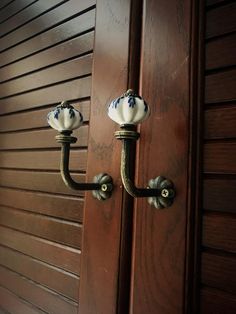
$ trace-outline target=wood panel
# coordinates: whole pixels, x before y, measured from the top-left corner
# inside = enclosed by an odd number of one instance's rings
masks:
[[[10,313],[19,314],[23,314],[21,313],[28,314],[42,314],[46,313],[44,312],[19,298],[18,297],[7,290],[1,287],[0,288],[0,296],[2,307],[7,309],[12,312]],[[4,309],[4,314],[7,313]]]
[[[74,249],[67,246],[61,245],[54,242],[50,241],[18,231],[1,226],[0,227],[0,243],[5,246],[17,251],[24,253],[24,254],[45,262],[49,264],[73,273],[79,275],[80,265],[80,250]]]
[[[8,5],[15,0],[1,0],[0,7],[1,9]]]
[[[54,292],[51,291],[42,286],[31,281],[22,276],[7,269],[0,266],[0,284],[4,287],[8,289],[12,289],[14,294],[19,296],[23,299],[32,303],[39,308],[44,311],[48,313],[55,314],[66,314],[64,313],[77,314],[78,309],[76,303],[68,301],[62,298]]]
[[[236,217],[232,215],[227,215],[219,213],[208,213],[203,216],[203,237],[202,241],[203,245],[212,248],[223,250],[234,253],[236,253]]]
[[[215,143],[208,143],[204,145],[204,169],[203,169],[205,173],[221,173],[236,174],[236,143],[232,142],[232,143],[217,142]]]
[[[236,300],[234,296],[226,293],[222,293],[222,291],[217,291],[216,289],[208,288],[203,288],[201,292],[201,313],[206,314],[212,313],[217,314],[231,314],[236,312]]]
[[[54,86],[48,87],[38,90],[29,92],[22,95],[14,96],[0,101],[0,115],[13,112],[16,112],[27,109],[38,108],[38,107],[53,104],[60,103],[63,99],[70,100],[90,97],[91,85],[91,77],[85,77],[87,78],[78,79],[64,83],[60,83]]]
[[[232,34],[227,36],[222,38],[222,37],[216,40],[208,42],[206,45],[206,70],[210,70],[225,67],[231,66],[236,63],[236,34]]]
[[[10,187],[14,188],[25,189],[33,191],[37,191],[61,194],[72,195],[84,195],[85,192],[72,190],[67,188],[63,182],[60,173],[35,171],[31,171],[11,170],[1,169],[0,185],[4,187]],[[78,182],[85,182],[85,174],[73,174],[72,177]],[[18,179],[16,182],[16,178]]]
[[[37,1],[35,0],[18,0],[17,2],[13,2],[6,7],[1,10],[0,13],[0,23],[1,23],[9,18],[22,10],[26,7],[35,2]]]
[[[31,6],[27,7],[16,15],[11,17],[11,19],[2,23],[1,24],[0,35],[1,37],[17,28],[26,23],[32,19],[44,13],[49,10],[53,9],[56,6],[61,4],[66,1],[64,0],[51,0],[50,2],[46,0],[41,0],[39,1],[33,2]],[[4,0],[1,0],[1,6],[3,2],[3,1]]]
[[[227,4],[224,6],[220,6],[216,8],[211,10],[207,13],[206,20],[206,38],[211,38],[217,36],[223,35],[234,31],[236,30],[236,21],[235,17],[236,13],[236,3],[234,2],[232,3]]]
[[[60,147],[60,144],[56,142],[55,137],[58,133],[52,129],[46,129],[44,130],[39,130],[27,132],[11,133],[0,134],[1,150],[12,150],[21,149],[50,148],[56,148]],[[88,126],[85,125],[78,129],[73,132],[74,136],[78,138],[77,143],[72,147],[86,147],[88,139]],[[24,122],[27,123],[27,121]]]
[[[82,247],[81,246],[81,225],[73,222],[64,221],[53,218],[43,216],[6,207],[0,206],[0,225],[8,227],[46,239],[59,243],[78,248]]]
[[[192,15],[191,9],[187,3],[181,1],[149,0],[144,2],[144,16],[140,92],[150,106],[152,113],[147,121],[140,126],[141,136],[138,146],[137,183],[139,187],[145,187],[150,179],[160,175],[166,176],[174,182],[178,194],[172,207],[161,211],[149,206],[146,198],[137,199],[135,210],[134,247],[131,299],[132,300],[130,313],[167,313],[176,314],[183,313],[185,305],[183,292],[185,288],[186,258],[188,206],[186,200],[190,187],[186,188],[188,183],[188,169],[189,139],[189,95],[190,91],[189,82],[190,78],[189,73],[191,58],[189,54],[190,44],[190,36],[189,32]]]
[[[212,210],[229,212],[236,213],[236,180],[233,178],[224,179],[219,177],[215,178],[206,178],[203,183],[203,203],[204,209],[208,210]]]
[[[77,301],[77,296],[79,289],[79,282],[78,277],[70,273],[61,270],[37,260],[17,252],[4,247],[0,247],[0,255],[1,265],[13,271],[23,275],[24,277],[28,278],[53,290],[73,300]]]
[[[84,204],[83,199],[76,197],[62,195],[62,196],[45,193],[40,193],[38,190],[36,193],[28,191],[11,189],[0,187],[0,201],[1,205],[26,210],[32,212],[39,213],[50,216],[75,221],[82,222],[83,212],[83,206]]]
[[[91,54],[69,61],[63,63],[58,65],[52,66],[48,68],[26,76],[18,78],[12,81],[0,84],[0,91],[1,99],[5,97],[10,96],[31,90],[44,87],[44,86],[51,85],[64,81],[78,77],[87,76],[91,74],[92,66],[92,56]]]
[[[236,138],[236,127],[235,129],[236,121],[236,108],[234,103],[232,106],[227,107],[223,106],[217,107],[213,107],[208,110],[205,111],[205,117],[204,130],[205,132],[204,137],[207,139],[221,139]]]
[[[214,287],[229,293],[236,294],[236,280],[235,265],[236,259],[235,261],[235,256],[228,255],[224,256],[225,255],[219,255],[211,253],[206,253],[206,252],[202,254],[202,283],[208,286]]]
[[[0,132],[5,132],[12,131],[23,130],[48,127],[48,125],[46,117],[50,110],[53,110],[55,106],[50,107],[45,109],[40,109],[36,111],[32,111],[14,114],[8,115],[0,116]],[[83,116],[84,122],[88,122],[89,118],[90,110],[90,101],[83,101],[79,102],[75,101],[72,105],[81,112]]]
[[[1,53],[2,57],[0,61],[0,66],[2,66],[30,55],[62,42],[89,30],[93,30],[91,29],[94,28],[95,12],[96,11],[92,10],[91,11],[67,21],[67,22],[59,25],[54,28],[43,33],[33,38],[13,47],[12,48]]]
[[[45,31],[52,28],[57,25],[62,23],[62,22],[72,18],[75,15],[91,7],[95,4],[95,0],[89,0],[85,1],[81,0],[70,0],[70,3],[65,3],[47,12],[43,15],[38,17],[39,18],[34,19],[23,26],[17,29],[12,33],[0,38],[0,43],[1,51],[3,51],[10,47],[19,43],[27,39]],[[16,6],[18,5],[16,2]],[[0,17],[1,20],[1,14]]]
[[[0,82],[5,81],[24,74],[34,71],[65,60],[70,59],[85,53],[92,50],[93,47],[94,33],[93,31],[90,32],[72,39],[40,52],[19,61],[0,68]]]
[[[116,126],[111,120],[107,118],[106,108],[110,101],[121,94],[127,89],[128,75],[128,70],[130,59],[129,52],[131,1],[108,1],[98,0],[95,33],[94,58],[90,129],[88,160],[88,182],[94,175],[102,170],[110,174],[114,180],[115,188],[111,198],[102,204],[93,199],[89,192],[86,196],[83,236],[81,270],[80,295],[80,312],[84,314],[105,313],[111,314],[128,312],[128,306],[119,309],[118,298],[122,304],[121,291],[119,285],[119,266],[126,261],[119,261],[120,253],[122,208],[121,184],[119,176],[120,145],[114,141],[113,136]],[[123,294],[129,295],[129,287],[125,288]],[[138,5],[136,0],[133,10]]]
[[[2,152],[0,160],[0,168],[28,169],[35,170],[39,169],[50,170],[58,170],[60,166],[60,159],[61,151],[37,151],[17,152],[13,152]],[[70,151],[70,162],[69,167],[71,171],[86,171],[87,159],[87,150],[82,150],[78,151]]]
[[[232,101],[236,99],[235,78],[236,74],[236,70],[234,68],[233,70],[229,70],[224,72],[210,75],[206,76],[205,95],[205,102],[208,103],[218,103],[226,101]],[[221,83],[224,82],[224,84]]]

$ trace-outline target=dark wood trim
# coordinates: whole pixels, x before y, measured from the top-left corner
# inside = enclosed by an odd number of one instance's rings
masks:
[[[204,13],[205,4],[205,0],[192,0],[192,15],[191,36],[192,40],[191,45],[190,78],[190,132],[189,155],[189,178],[188,187],[189,191],[188,200],[188,213],[187,236],[186,259],[186,275],[185,298],[185,313],[194,314],[199,314],[200,288],[200,269],[201,229],[202,190],[203,136],[203,125],[204,117],[203,112],[204,90],[204,59],[205,45],[204,41],[205,35],[205,17]]]

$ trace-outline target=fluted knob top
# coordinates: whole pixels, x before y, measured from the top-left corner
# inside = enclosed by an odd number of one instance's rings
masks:
[[[142,122],[149,116],[150,112],[149,106],[147,104],[143,98],[138,95],[134,93],[134,91],[130,89],[125,93],[121,96],[117,98],[112,101],[108,108],[108,115],[111,119],[117,123],[122,126],[125,125],[134,125]]]
[[[50,126],[60,132],[65,131],[71,131],[78,128],[82,125],[83,121],[83,117],[82,114],[66,101],[64,101],[53,110],[48,113],[47,117],[47,121]]]

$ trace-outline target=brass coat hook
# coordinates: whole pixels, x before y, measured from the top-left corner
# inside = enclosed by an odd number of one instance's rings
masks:
[[[48,113],[47,118],[48,124],[53,128],[57,130],[60,134],[56,136],[56,141],[61,144],[61,153],[60,170],[61,176],[66,186],[72,189],[77,190],[90,190],[93,192],[93,196],[99,200],[105,200],[110,198],[112,192],[113,186],[112,178],[108,174],[102,173],[94,177],[94,182],[90,183],[81,183],[75,182],[72,178],[70,174],[69,168],[70,148],[70,144],[76,142],[77,138],[71,136],[72,132],[83,124],[83,118],[82,114],[66,101],[64,101],[59,105],[55,109]]]
[[[129,90],[125,93],[112,101],[108,108],[108,116],[114,121],[120,125],[120,130],[115,132],[115,137],[120,140],[122,140],[121,163],[121,176],[124,187],[129,194],[134,197],[147,197],[149,204],[154,206],[157,208],[165,208],[171,206],[174,200],[175,192],[173,183],[169,180],[162,176],[159,176],[149,181],[147,188],[137,188],[130,178],[130,169],[133,162],[130,157],[132,142],[137,141],[140,135],[135,129],[135,125],[144,121],[150,115],[150,111],[149,107],[143,98],[136,94],[135,94],[133,90]]]

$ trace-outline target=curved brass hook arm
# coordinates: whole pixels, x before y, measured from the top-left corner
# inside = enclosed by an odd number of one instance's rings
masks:
[[[139,133],[135,131],[133,126],[128,126],[126,125],[121,127],[121,131],[115,132],[115,138],[122,140],[121,163],[121,174],[122,182],[126,190],[131,196],[136,197],[148,197],[149,203],[157,208],[161,208],[168,207],[172,204],[174,197],[175,193],[173,183],[169,180],[161,176],[155,178],[150,180],[147,188],[140,188],[136,187],[134,183],[130,177],[130,172],[132,161],[130,156],[132,147],[132,142],[137,140],[139,137]]]
[[[56,136],[57,143],[61,143],[61,153],[60,170],[61,176],[66,186],[72,189],[84,191],[88,190],[92,190],[95,197],[100,200],[109,198],[113,187],[112,180],[110,176],[106,174],[100,174],[94,178],[94,183],[81,183],[75,182],[72,178],[70,174],[69,168],[70,148],[70,143],[75,143],[77,139],[71,136],[72,131],[64,131]]]

